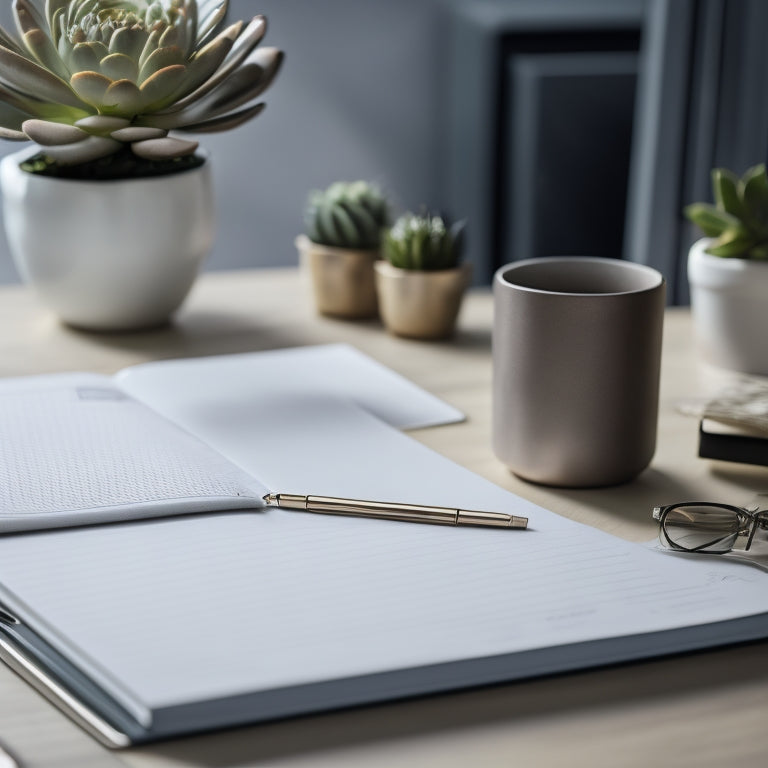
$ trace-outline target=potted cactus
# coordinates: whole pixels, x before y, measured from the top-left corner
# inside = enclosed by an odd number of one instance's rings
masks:
[[[702,230],[704,237],[693,244],[689,253],[688,268],[694,329],[698,345],[707,361],[723,367],[747,373],[768,375],[768,345],[765,340],[765,328],[768,324],[768,178],[764,164],[749,169],[741,179],[727,169],[713,169],[712,176],[715,204],[695,203],[686,207],[685,214]]]
[[[382,232],[389,223],[389,206],[386,198],[376,185],[363,181],[333,183],[326,190],[310,192],[304,214],[305,234],[296,238],[296,244],[303,262],[310,274],[317,308],[321,314],[352,319],[370,318],[377,315],[377,302],[373,271],[374,262],[379,258]]]
[[[447,337],[453,333],[464,293],[471,275],[471,264],[460,264],[462,246],[463,222],[448,228],[440,216],[418,215],[408,213],[398,219],[384,237],[382,248],[384,259],[375,264],[377,289],[382,319],[387,329],[395,335],[423,339],[434,339]]]
[[[229,0],[45,0],[13,0],[18,38],[0,28],[0,138],[36,142],[37,147],[5,158],[0,166],[4,214],[10,247],[20,273],[62,320],[75,326],[99,330],[133,329],[163,323],[184,300],[212,243],[214,225],[209,163],[196,142],[168,134],[207,133],[235,128],[259,114],[265,105],[256,101],[278,73],[283,53],[273,48],[257,48],[266,30],[263,16],[225,26]]]

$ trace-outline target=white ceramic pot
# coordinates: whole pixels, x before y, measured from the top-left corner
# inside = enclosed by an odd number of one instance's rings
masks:
[[[768,325],[768,262],[714,256],[704,252],[711,240],[704,237],[691,246],[688,261],[688,275],[691,291],[691,303],[696,341],[705,359],[718,366],[746,373],[768,375],[768,341],[765,336]]]
[[[3,196],[3,214],[11,252],[21,277],[64,322],[80,328],[103,331],[134,330],[164,324],[187,296],[202,262],[212,247],[214,228],[212,183],[208,159],[201,167],[171,175],[115,181],[77,181],[40,176],[20,170],[19,163],[30,155],[29,150],[4,158],[0,164],[0,186]]]

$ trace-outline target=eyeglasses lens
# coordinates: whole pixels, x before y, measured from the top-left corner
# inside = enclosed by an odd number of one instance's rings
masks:
[[[689,551],[720,553],[730,551],[738,536],[741,525],[739,515],[734,511],[726,508],[692,505],[686,505],[669,510],[664,520],[664,532],[670,543],[677,548]]]

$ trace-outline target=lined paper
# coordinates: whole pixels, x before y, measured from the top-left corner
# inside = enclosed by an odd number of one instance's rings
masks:
[[[281,425],[279,439],[268,432],[250,433],[251,460],[263,468],[267,481],[293,482],[292,491],[316,490],[350,496],[369,495],[501,510],[530,517],[530,530],[459,529],[271,510],[138,523],[0,539],[1,599],[65,651],[134,712],[294,685],[411,668],[703,624],[768,611],[766,574],[727,563],[723,570],[668,557],[567,520],[529,504],[457,466],[349,404],[324,398],[322,409],[288,400],[263,415],[272,430]],[[233,445],[232,451],[245,463],[251,420],[216,422],[206,408],[187,427]]]

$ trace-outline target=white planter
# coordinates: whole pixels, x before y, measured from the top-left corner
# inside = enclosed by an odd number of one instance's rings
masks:
[[[704,358],[715,365],[746,373],[768,375],[768,338],[765,333],[768,326],[768,262],[712,256],[704,251],[711,241],[705,238],[696,242],[690,249],[688,261],[688,277],[691,289],[691,302],[696,340]]]
[[[163,324],[185,299],[213,242],[214,220],[212,185],[208,159],[200,168],[164,176],[116,181],[81,181],[44,177],[22,171],[18,164],[30,154],[28,150],[4,158],[0,164],[0,186],[3,196],[3,213],[10,249],[22,279],[34,288],[43,302],[65,322],[84,329],[107,331],[140,329]]]

